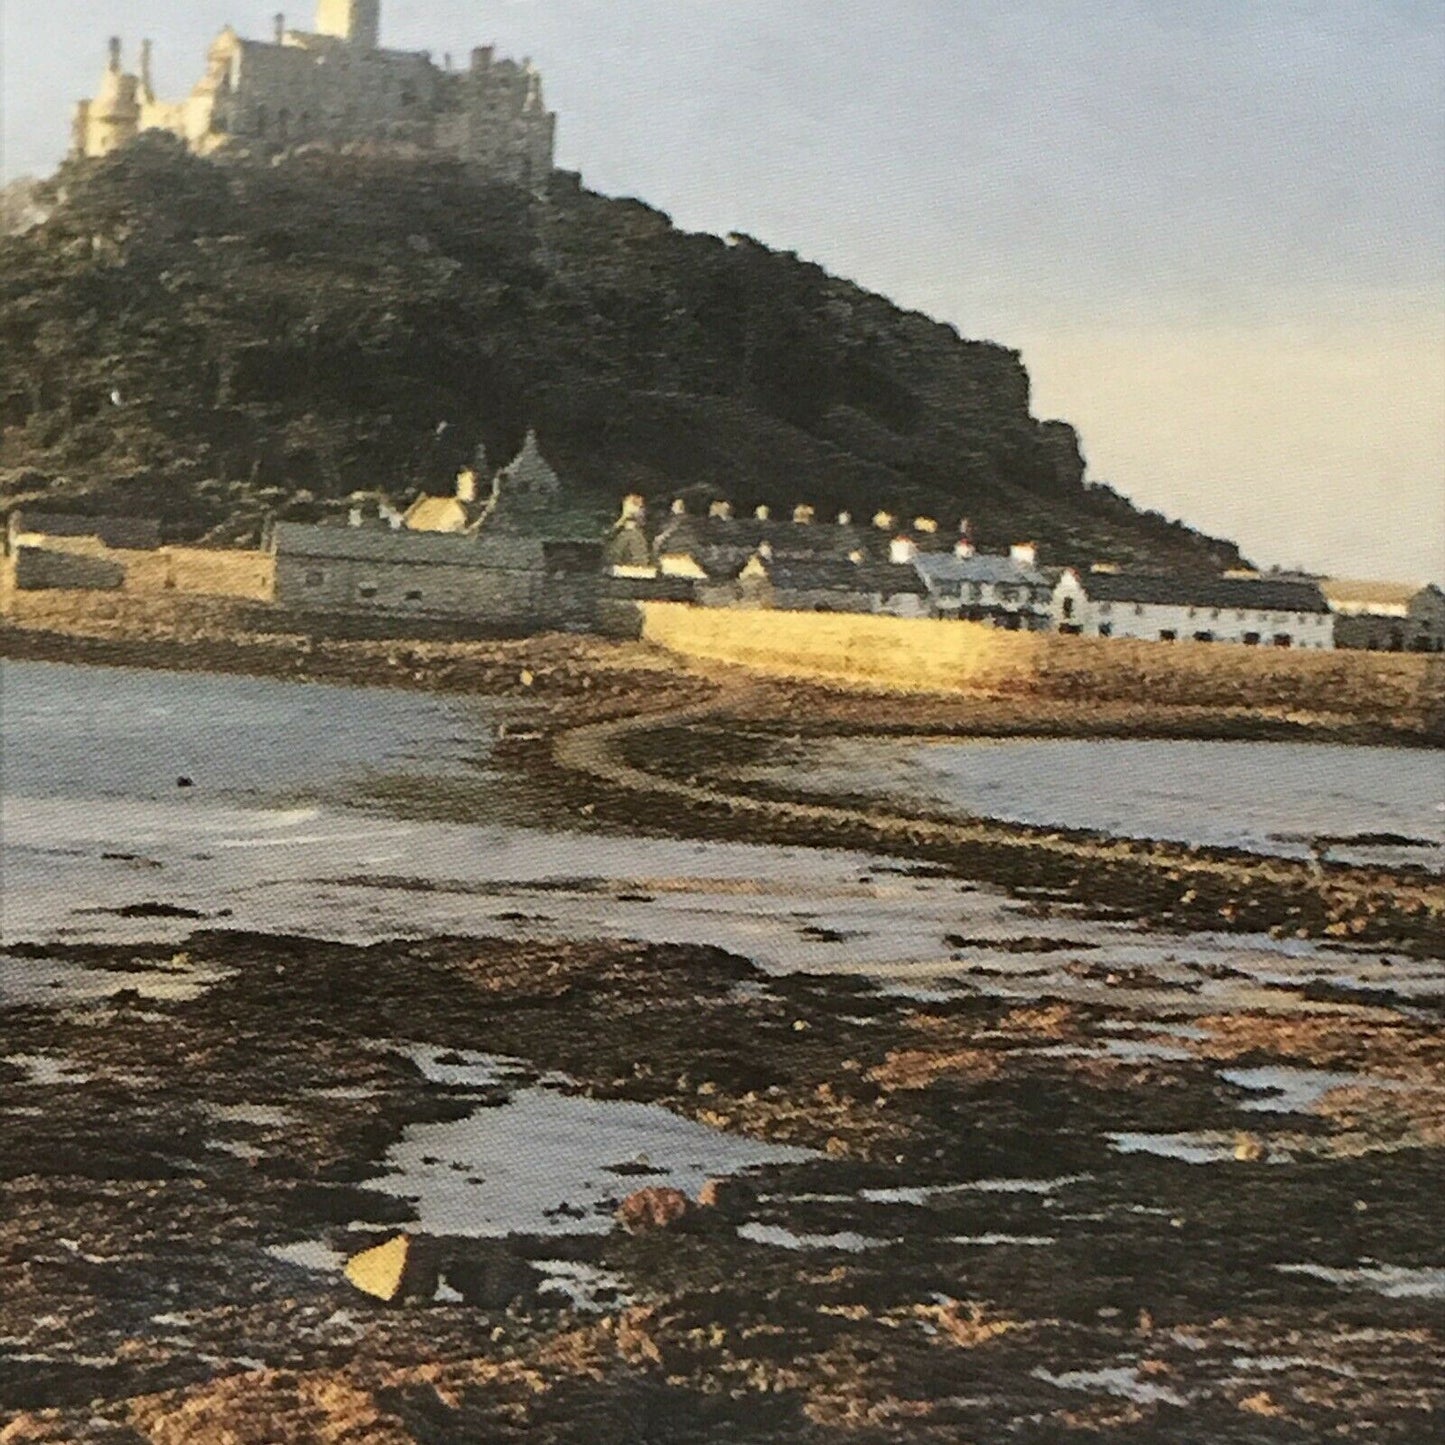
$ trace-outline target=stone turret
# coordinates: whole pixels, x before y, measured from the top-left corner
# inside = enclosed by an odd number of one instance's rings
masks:
[[[380,0],[318,0],[316,33],[343,39],[360,48],[375,50],[380,46]]]
[[[109,43],[108,66],[95,96],[90,102],[82,102],[76,113],[76,146],[87,156],[104,156],[131,140],[139,132],[141,112],[139,79],[124,71],[121,57],[122,43],[119,37],[112,37]]]

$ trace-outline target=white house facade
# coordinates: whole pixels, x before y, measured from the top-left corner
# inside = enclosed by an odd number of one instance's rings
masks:
[[[1076,635],[1328,650],[1334,648],[1334,618],[1317,583],[1261,577],[1216,577],[1190,578],[1069,569],[1062,575],[1053,592],[1053,619],[1058,631]]]

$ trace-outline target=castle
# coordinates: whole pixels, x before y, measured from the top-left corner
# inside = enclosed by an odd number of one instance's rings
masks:
[[[272,41],[245,40],[228,26],[210,46],[206,73],[187,99],[164,102],[153,91],[151,41],[142,42],[138,74],[124,71],[119,39],[111,39],[109,64],[97,94],[76,107],[71,154],[86,157],[104,156],[146,130],[170,131],[201,155],[224,150],[263,154],[313,143],[454,157],[496,177],[536,188],[544,183],[553,169],[556,117],[545,108],[540,75],[531,64],[496,58],[491,47],[473,49],[468,70],[454,70],[449,57],[438,67],[428,53],[391,50],[380,47],[380,0],[319,0],[314,31],[293,30],[278,14]]]

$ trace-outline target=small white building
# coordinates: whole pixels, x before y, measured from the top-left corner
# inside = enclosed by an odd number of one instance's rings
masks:
[[[1053,617],[1060,633],[1166,641],[1215,642],[1318,650],[1334,648],[1334,617],[1317,583],[1266,577],[1184,577],[1066,569],[1053,592]]]

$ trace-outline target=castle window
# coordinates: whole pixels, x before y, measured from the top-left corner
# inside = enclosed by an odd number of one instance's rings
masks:
[[[423,594],[419,588],[408,589],[405,593],[405,600],[412,602],[418,602],[422,600]]]

